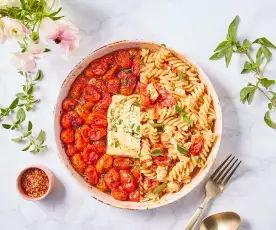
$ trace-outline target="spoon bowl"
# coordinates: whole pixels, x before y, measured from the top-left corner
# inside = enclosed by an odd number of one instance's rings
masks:
[[[221,212],[223,213],[219,213],[209,216],[202,221],[198,230],[235,230],[240,226],[241,220],[240,216],[236,213],[232,212]]]

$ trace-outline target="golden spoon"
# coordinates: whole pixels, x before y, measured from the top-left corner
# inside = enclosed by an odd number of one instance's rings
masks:
[[[223,213],[218,213],[210,216],[204,219],[201,224],[198,230],[235,230],[240,226],[241,220],[240,216],[236,213],[232,212],[221,212]]]

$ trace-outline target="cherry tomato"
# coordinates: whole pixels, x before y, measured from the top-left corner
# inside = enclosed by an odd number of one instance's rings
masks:
[[[91,85],[87,85],[89,86],[85,87],[84,92],[84,96],[83,96],[86,101],[90,101],[94,102],[98,101],[101,97],[101,95],[99,91],[93,86]]]
[[[109,69],[103,77],[103,80],[106,82],[109,80],[114,78],[116,74],[119,70],[120,69],[119,65],[115,65]]]
[[[61,119],[61,123],[62,127],[66,128],[70,128],[72,125],[77,126],[81,126],[83,123],[83,121],[81,117],[74,111],[70,111],[62,115]]]
[[[165,153],[166,149],[162,144],[154,144],[151,149],[152,150],[156,149],[160,149],[161,152]]]
[[[111,103],[112,101],[111,95],[109,93],[105,92],[102,94],[103,98],[95,105],[99,108],[102,109],[107,109]]]
[[[138,55],[133,58],[132,67],[132,71],[135,76],[139,77],[140,75],[140,56]]]
[[[117,169],[122,170],[130,169],[134,163],[135,162],[131,159],[129,158],[125,158],[121,157],[123,158],[118,158],[114,159],[113,166],[113,167]]]
[[[112,168],[105,174],[104,179],[104,180],[106,184],[110,189],[118,187],[120,184],[120,179],[118,171],[114,168]]]
[[[66,129],[63,129],[60,134],[60,138],[63,143],[68,144],[73,143],[74,141],[74,134],[75,134],[74,130],[73,130],[70,128]]]
[[[102,62],[107,63],[105,64],[109,67],[113,65],[115,61],[114,58],[113,54],[108,54],[101,58],[102,60]]]
[[[130,57],[133,57],[138,55],[139,57],[139,51],[136,49],[130,49],[128,50]]]
[[[86,109],[90,110],[94,107],[95,103],[96,102],[89,101],[85,101],[84,100],[83,105]]]
[[[149,191],[152,191],[161,183],[155,180],[152,180],[147,177],[145,177],[144,180],[143,184],[147,187]]]
[[[121,201],[126,201],[128,198],[128,193],[123,190],[124,189],[117,187],[119,188],[115,188],[111,190],[111,194],[114,198],[115,199]]]
[[[107,87],[105,83],[102,79],[98,79],[95,83],[95,87],[101,92],[104,93],[102,92],[107,92]]]
[[[171,107],[175,104],[175,100],[173,96],[165,89],[161,87],[157,84],[155,82],[154,86],[155,88],[158,92],[161,97],[160,104],[161,102],[162,106]]]
[[[88,83],[88,79],[85,77],[80,75],[80,76],[77,77],[72,86],[70,90],[69,95],[73,98],[78,100],[80,98],[84,88],[85,88]]]
[[[203,136],[197,136],[199,137],[195,138],[192,144],[189,149],[190,150],[190,154],[192,155],[196,155],[200,153],[201,152],[203,147],[204,141],[202,137]]]
[[[84,107],[84,105],[79,104],[77,105],[75,110],[78,115],[83,119],[87,119],[86,118],[89,113],[89,110],[88,109]]]
[[[76,170],[78,172],[82,174],[84,173],[85,169],[87,166],[83,160],[83,159],[80,153],[77,153],[73,155],[70,160],[72,165]]]
[[[147,92],[146,87],[147,87],[146,85],[141,83],[140,86],[140,101],[141,109],[145,109],[146,108],[151,104],[151,100]]]
[[[84,138],[84,136],[82,134],[81,130],[76,130],[75,135],[75,145],[78,150],[83,150],[88,144],[88,142],[86,138]]]
[[[137,81],[135,76],[131,73],[127,73],[123,71],[121,71],[118,75],[121,81],[121,88],[120,93],[124,95],[131,95],[133,92],[136,86]]]
[[[120,50],[116,52],[115,53],[115,59],[116,63],[122,67],[123,68],[129,68],[131,65],[131,61],[130,56],[128,52],[129,51],[124,50]]]
[[[91,131],[91,127],[88,125],[87,124],[83,125],[80,129],[80,131],[82,138],[85,142],[89,142],[90,138],[89,137],[89,132]]]
[[[88,67],[88,69],[87,67],[84,71],[84,75],[89,78],[91,78],[95,77],[95,75],[92,69]]]
[[[99,158],[99,154],[96,149],[94,145],[89,144],[89,145],[86,146],[83,151],[82,154],[84,160],[87,164],[91,164],[95,165]]]
[[[132,174],[127,170],[120,170],[119,175],[120,173],[120,179],[122,186],[123,190],[129,193],[134,191],[135,190],[136,190],[137,185],[136,180]]]
[[[140,178],[140,174],[139,165],[135,166],[131,169],[131,171],[136,180],[139,180]]]
[[[87,182],[91,185],[96,185],[98,183],[99,179],[99,177],[94,166],[90,165],[86,168],[84,175],[85,173],[85,177],[84,177]]]
[[[129,200],[133,202],[139,202],[140,200],[140,191],[138,190],[136,190],[132,192],[129,194]]]
[[[64,110],[68,112],[69,111],[73,111],[75,108],[77,104],[77,101],[75,99],[71,98],[65,98],[62,104],[63,111]]]
[[[93,126],[92,125],[91,130],[88,135],[89,135],[90,139],[91,140],[95,141],[99,140],[103,138],[107,135],[107,132],[105,128],[97,127],[98,126]]]
[[[96,168],[96,169],[99,174],[103,174],[109,170],[112,166],[113,159],[112,156],[105,154],[97,161]]]
[[[93,143],[96,148],[99,152],[103,154],[106,153],[106,148],[107,146],[106,139],[102,139],[98,141],[94,141]]]
[[[101,175],[98,182],[96,186],[100,191],[105,192],[105,193],[109,191],[109,190],[106,184],[105,183],[104,179],[104,175]]]
[[[78,150],[75,145],[69,144],[66,146],[66,154],[69,156],[73,156]]]
[[[87,124],[98,125],[96,126],[103,127],[107,127],[107,116],[105,114],[98,112],[91,112],[93,113],[89,113],[86,120]]]
[[[99,60],[95,60],[97,61],[93,61],[90,65],[90,67],[93,72],[96,76],[102,76],[106,73],[107,69],[107,65],[106,63]]]
[[[172,164],[171,158],[170,158],[167,156],[156,156],[152,157],[153,159],[153,161],[156,165],[161,166],[171,166]]]
[[[107,88],[109,93],[116,94],[119,92],[121,84],[121,80],[117,78],[113,78],[115,79],[111,79],[107,81]]]
[[[107,112],[107,109],[97,108],[99,107],[95,106],[94,107],[92,111],[93,112],[98,112],[104,114],[108,113]]]

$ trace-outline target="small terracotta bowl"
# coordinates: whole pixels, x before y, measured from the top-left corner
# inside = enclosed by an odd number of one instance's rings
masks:
[[[19,193],[24,199],[32,201],[36,201],[41,200],[48,196],[48,195],[52,190],[54,182],[54,176],[50,169],[47,168],[47,167],[40,165],[32,165],[23,169],[18,175],[16,181],[16,186],[17,190]],[[34,198],[29,196],[26,194],[25,193],[22,188],[21,181],[22,176],[26,170],[31,169],[33,168],[36,168],[41,170],[45,172],[48,177],[49,181],[49,186],[47,192],[43,195],[39,197]]]

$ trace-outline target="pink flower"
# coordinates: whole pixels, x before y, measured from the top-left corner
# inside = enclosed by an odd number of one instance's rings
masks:
[[[46,48],[46,45],[41,42],[35,42],[31,40],[30,40],[27,47],[27,53],[31,56],[32,56],[36,59],[41,57],[41,54],[43,54]]]
[[[33,72],[35,68],[36,64],[35,63],[35,58],[34,56],[27,53],[16,52],[13,57],[12,60],[13,65],[18,69],[24,72]]]
[[[8,39],[12,39],[18,41],[19,41],[23,40],[26,36],[30,34],[30,31],[26,28],[27,27],[18,20],[14,19],[12,19],[5,17],[3,20],[4,24],[4,28],[3,31],[5,35]]]
[[[79,35],[79,31],[74,25],[70,23],[65,21],[61,21],[55,22],[51,20],[44,20],[43,25],[45,29],[46,36],[48,39],[53,41],[61,47],[65,51],[66,55],[67,53],[74,54],[79,45],[79,41],[80,39]]]

